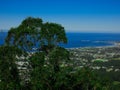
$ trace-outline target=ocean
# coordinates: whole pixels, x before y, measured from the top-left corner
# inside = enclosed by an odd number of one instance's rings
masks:
[[[6,35],[7,37],[7,32],[0,32],[0,45],[3,45],[5,41]]]
[[[68,40],[68,44],[64,45],[61,46],[65,46],[63,47],[67,48],[82,47],[94,47],[105,46],[109,46],[113,45],[113,42],[119,42],[120,40],[120,33],[67,33]]]
[[[120,33],[66,33],[68,39],[68,43],[66,44],[60,44],[60,46],[62,46],[66,48],[71,48],[86,47],[93,47],[106,46],[110,46],[114,44],[111,42],[115,42],[119,41],[120,43]],[[3,45],[5,41],[5,37],[7,36],[7,32],[0,32],[0,45]]]

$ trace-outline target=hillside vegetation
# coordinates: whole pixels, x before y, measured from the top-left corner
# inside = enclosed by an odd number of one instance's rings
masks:
[[[38,18],[29,17],[22,21],[22,22],[18,27],[12,28],[9,31],[7,36],[5,45],[1,46],[0,49],[0,90],[119,90],[120,88],[119,86],[120,84],[117,80],[113,82],[110,78],[102,77],[92,69],[87,66],[87,65],[81,68],[76,69],[77,65],[76,66],[75,60],[71,59],[72,54],[68,50],[64,48],[59,46],[60,43],[67,43],[66,33],[65,32],[64,27],[59,24],[47,22],[48,23],[43,23],[42,19]]]

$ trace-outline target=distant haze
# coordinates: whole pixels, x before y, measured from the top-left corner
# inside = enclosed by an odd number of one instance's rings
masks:
[[[69,32],[101,32],[116,33],[120,33],[120,0],[0,0],[0,29],[7,30],[8,30],[12,27],[16,27],[20,24],[22,20],[29,16],[42,18],[44,22],[53,22],[61,24],[64,26],[66,31]]]

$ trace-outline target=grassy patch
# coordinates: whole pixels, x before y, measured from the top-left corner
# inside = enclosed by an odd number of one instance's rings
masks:
[[[113,84],[116,85],[120,85],[120,82],[118,81],[114,81]]]
[[[94,62],[105,62],[109,60],[103,59],[95,59]]]

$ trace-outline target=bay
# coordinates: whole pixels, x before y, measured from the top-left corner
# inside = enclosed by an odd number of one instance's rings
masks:
[[[72,32],[74,33],[69,33],[67,32],[66,34],[68,39],[68,43],[66,44],[60,44],[60,46],[62,46],[66,48],[70,48],[83,47],[89,47],[104,46],[109,46],[114,44],[111,42],[120,42],[120,33],[76,33]],[[7,35],[7,32],[0,32],[0,45],[3,45],[5,43],[5,39]]]

